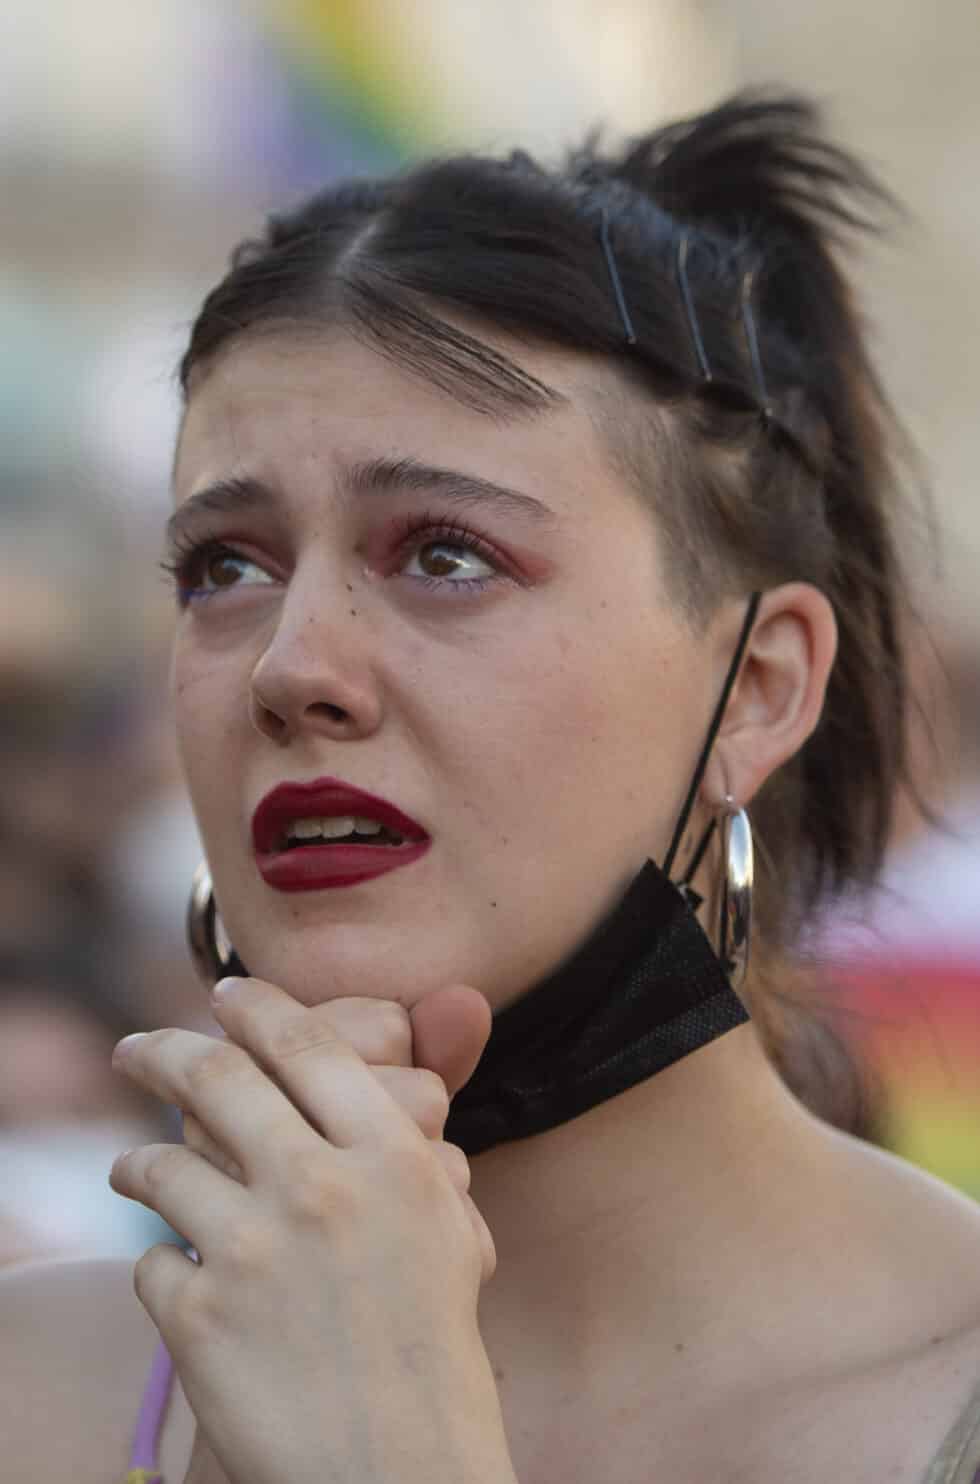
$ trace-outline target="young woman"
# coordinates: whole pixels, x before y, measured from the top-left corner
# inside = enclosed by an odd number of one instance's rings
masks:
[[[114,1264],[27,1267],[5,1281],[1,1333],[13,1377],[0,1391],[7,1479],[97,1481],[124,1474],[143,1383],[158,1349],[130,1476],[231,1484],[484,1484],[707,1483],[969,1484],[980,1463],[980,1211],[950,1188],[848,1133],[795,1004],[793,948],[828,892],[875,877],[904,760],[903,582],[894,537],[896,432],[869,362],[836,242],[884,198],[859,164],[824,140],[803,101],[745,95],[606,157],[590,146],[552,174],[528,158],[455,158],[325,192],[245,246],[200,312],[185,357],[172,538],[178,605],[172,682],[181,753],[208,860],[191,902],[194,943],[213,980],[221,1040],[172,1029],[121,1045],[119,1071],[185,1113],[186,1146],[139,1148],[115,1162],[112,1188],[160,1212],[188,1245],[153,1247],[131,1276]],[[178,1380],[155,1461],[152,1438],[172,1362]],[[747,976],[752,831],[756,863]]]

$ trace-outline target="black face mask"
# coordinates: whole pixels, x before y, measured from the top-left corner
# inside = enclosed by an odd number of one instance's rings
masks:
[[[746,646],[761,596],[753,593],[737,648],[663,866],[647,860],[620,902],[570,958],[511,1005],[494,1015],[489,1039],[473,1076],[453,1098],[443,1137],[472,1156],[506,1141],[527,1137],[564,1123],[660,1071],[749,1019],[695,913],[701,901],[685,882],[675,886],[669,875]],[[688,881],[699,863],[713,827],[709,825],[687,870]]]

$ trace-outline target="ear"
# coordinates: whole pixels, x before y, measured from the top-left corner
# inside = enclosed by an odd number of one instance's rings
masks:
[[[746,807],[770,775],[799,750],[817,725],[836,651],[837,629],[832,606],[824,594],[810,584],[799,582],[780,585],[764,594],[702,785],[702,796],[716,810],[730,793],[737,806]],[[729,656],[735,641],[729,641]]]

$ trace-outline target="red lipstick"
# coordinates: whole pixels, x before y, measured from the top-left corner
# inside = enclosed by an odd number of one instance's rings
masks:
[[[259,872],[270,887],[285,891],[315,890],[356,884],[408,864],[425,854],[432,842],[422,826],[385,800],[331,777],[304,783],[283,783],[265,796],[256,809],[252,821],[252,840]],[[340,816],[358,817],[377,821],[390,834],[400,837],[401,843],[289,843],[289,829],[297,820]]]

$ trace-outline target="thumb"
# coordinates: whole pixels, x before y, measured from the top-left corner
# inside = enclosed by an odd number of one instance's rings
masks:
[[[413,1061],[415,1066],[429,1069],[441,1076],[451,1097],[470,1079],[478,1063],[491,1033],[492,1013],[489,1003],[481,992],[466,985],[452,985],[433,991],[423,997],[409,1012],[413,1033]]]

